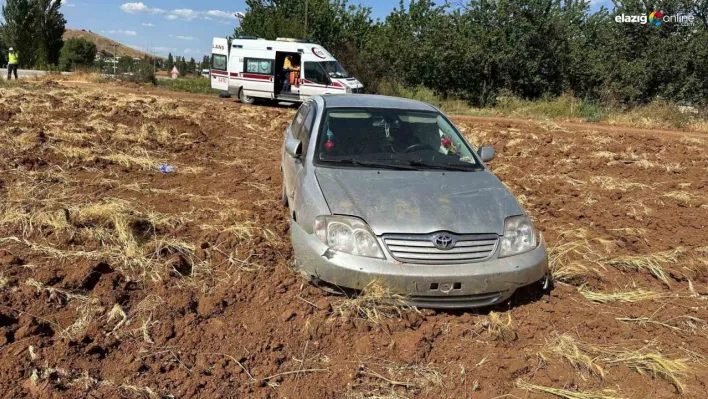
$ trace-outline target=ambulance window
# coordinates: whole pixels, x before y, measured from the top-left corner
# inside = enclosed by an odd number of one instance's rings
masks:
[[[267,75],[273,75],[273,60],[249,58],[245,58],[244,62],[245,64],[244,72],[249,73]]]
[[[329,85],[330,81],[329,77],[322,67],[316,62],[304,62],[304,70],[305,74],[304,78],[313,82],[314,83],[324,85]]]
[[[212,68],[218,70],[226,71],[227,69],[227,59],[226,55],[218,55],[214,54],[212,57]]]

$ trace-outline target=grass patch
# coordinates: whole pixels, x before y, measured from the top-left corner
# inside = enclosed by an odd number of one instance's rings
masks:
[[[684,388],[680,378],[688,373],[689,367],[685,359],[681,359],[671,360],[656,352],[647,352],[641,349],[636,351],[611,349],[601,356],[600,360],[609,365],[618,364],[624,364],[641,374],[649,374],[654,378],[659,377],[671,382],[679,392],[683,392]]]
[[[595,359],[582,350],[579,345],[573,337],[567,334],[558,334],[548,341],[539,355],[544,362],[547,362],[549,354],[551,355],[565,359],[572,367],[586,375],[591,374],[603,379],[605,378],[605,373],[603,368],[595,362]]]
[[[610,366],[616,366],[622,364],[642,375],[648,374],[653,378],[662,378],[674,385],[679,392],[683,392],[684,387],[680,379],[689,373],[688,359],[670,359],[659,352],[650,350],[648,345],[634,350],[621,346],[604,346],[588,344],[579,341],[566,334],[556,336],[546,344],[539,354],[542,360],[547,361],[549,355],[562,358],[569,362],[573,367],[587,374],[592,374],[603,379],[606,373],[599,364]],[[573,398],[576,396],[560,396]]]
[[[449,98],[436,94],[430,89],[423,86],[411,87],[406,87],[400,84],[393,82],[382,82],[378,88],[378,94],[412,99],[425,102],[431,104],[446,113],[455,114],[468,114],[473,110],[465,101],[453,98]],[[494,112],[490,110],[486,115],[483,112],[476,116],[493,116]]]
[[[590,291],[582,287],[578,290],[584,297],[593,302],[602,303],[622,302],[629,303],[641,301],[658,299],[666,297],[666,294],[641,289],[629,291],[621,291],[610,293],[605,293]]]
[[[211,88],[211,80],[203,77],[184,77],[186,78],[170,79],[158,79],[157,86],[173,91],[187,92],[201,94],[219,94],[220,91]]]
[[[643,255],[635,255],[621,256],[616,258],[604,260],[606,264],[623,269],[636,270],[641,271],[646,270],[666,284],[670,286],[668,278],[661,264],[673,264],[677,263],[681,256],[686,251],[680,247],[675,249]]]
[[[571,284],[583,284],[588,278],[595,277],[600,277],[593,265],[598,265],[597,260],[603,255],[599,250],[593,247],[590,241],[587,237],[588,233],[585,229],[579,229],[563,232],[561,233],[558,244],[550,248],[549,253],[549,267],[552,273],[554,280]]]
[[[538,392],[547,393],[565,399],[621,399],[622,397],[618,396],[612,391],[597,392],[591,391],[574,391],[543,386],[532,384],[522,380],[517,380],[516,385],[519,388],[533,392]]]
[[[573,97],[567,94],[554,98],[533,101],[523,100],[508,94],[498,97],[495,109],[507,116],[538,119],[563,120],[579,120],[589,122],[601,122],[607,118],[607,113],[606,109],[594,103]]]
[[[419,311],[414,307],[406,304],[406,297],[392,292],[380,282],[375,280],[366,286],[359,295],[339,301],[333,305],[334,313],[338,314],[347,319],[354,317],[358,317],[378,323],[384,318],[401,317],[404,313],[412,311]]]
[[[590,182],[598,185],[601,189],[608,190],[616,190],[625,191],[633,189],[638,189],[642,190],[652,188],[649,185],[642,183],[626,181],[626,180],[609,176],[594,176],[590,177]]]
[[[510,342],[517,339],[517,334],[516,327],[510,314],[508,312],[504,321],[497,312],[490,312],[486,320],[482,322],[483,327],[485,327],[490,335],[493,339],[505,342]]]
[[[510,93],[500,93],[494,106],[482,108],[471,107],[466,101],[450,96],[446,97],[422,86],[407,87],[395,82],[382,82],[376,93],[428,102],[446,113],[471,115],[481,117],[504,116],[517,118],[598,123],[653,129],[674,129],[708,133],[708,113],[699,111],[698,113],[683,112],[678,105],[665,101],[659,100],[646,105],[624,109],[614,105],[607,105],[574,97],[569,93],[557,97],[534,100],[525,100],[517,97]]]

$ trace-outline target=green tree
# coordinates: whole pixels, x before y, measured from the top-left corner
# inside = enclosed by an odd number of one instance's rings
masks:
[[[65,30],[65,20],[60,10],[62,0],[8,0],[2,8],[3,17],[5,22],[2,24],[4,40],[6,44],[15,48],[19,56],[20,66],[40,66],[55,64],[59,61],[60,50],[63,43],[62,37]]]
[[[368,8],[348,5],[345,0],[310,0],[306,16],[303,0],[246,0],[246,13],[233,36],[246,35],[274,39],[278,37],[305,37],[323,45],[351,72],[373,91],[390,86],[424,87],[443,97],[461,98],[478,105],[490,105],[508,94],[527,99],[558,96],[564,93],[607,104],[634,105],[660,99],[693,104],[708,104],[708,2],[691,0],[663,0],[659,3],[640,0],[615,0],[611,10],[603,7],[592,13],[587,0],[467,0],[463,3],[437,5],[429,0],[404,1],[383,20],[372,21]],[[614,22],[615,15],[647,15],[656,9],[668,15],[693,16],[693,25],[665,21],[662,25]]]
[[[118,60],[117,68],[119,73],[124,73],[133,72],[133,68],[135,64],[135,62],[132,57],[131,57],[127,55],[123,55],[125,56],[121,56]]]
[[[7,60],[7,46],[4,41],[3,29],[4,28],[0,27],[0,65],[4,65],[4,64]]]
[[[36,59],[35,53],[38,39],[35,34],[36,17],[35,8],[32,1],[28,0],[8,0],[2,7],[2,12],[4,21],[1,25],[3,33],[4,41],[8,47],[13,47],[18,54],[19,60],[19,64],[23,67],[33,65]]]
[[[211,67],[211,57],[207,55],[205,56],[204,56],[200,66],[200,71],[199,71],[201,74],[201,70],[208,69],[212,68]]]
[[[179,57],[178,69],[180,73],[181,76],[185,76],[188,72],[188,65],[185,59],[185,57]]]
[[[91,41],[81,38],[73,38],[66,41],[60,51],[59,64],[62,70],[69,71],[78,68],[91,66],[94,62],[97,51],[96,45]]]
[[[167,62],[166,66],[167,70],[171,71],[175,65],[173,56],[170,51],[170,53],[168,55]]]
[[[194,58],[190,58],[190,60],[187,67],[188,73],[193,74],[197,73],[196,68],[196,62]]]
[[[60,10],[62,4],[62,0],[33,0],[36,17],[34,30],[37,38],[36,65],[56,65],[59,61],[60,53],[63,43],[63,35],[65,31],[66,20]]]

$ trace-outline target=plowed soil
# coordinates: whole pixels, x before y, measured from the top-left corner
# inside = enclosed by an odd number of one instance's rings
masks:
[[[0,398],[72,398],[159,397],[192,398],[441,398],[545,398],[556,395],[572,398],[705,398],[708,380],[708,173],[708,138],[583,125],[566,126],[545,122],[452,118],[473,144],[492,144],[499,154],[490,166],[520,200],[547,238],[556,287],[546,295],[533,287],[519,292],[508,302],[493,309],[453,312],[407,309],[385,311],[378,319],[345,310],[349,299],[326,294],[304,282],[292,268],[288,213],[281,205],[280,149],[284,129],[296,111],[288,107],[244,106],[235,101],[118,86],[69,87],[49,83],[0,89]],[[175,173],[160,173],[157,164],[173,164]]]

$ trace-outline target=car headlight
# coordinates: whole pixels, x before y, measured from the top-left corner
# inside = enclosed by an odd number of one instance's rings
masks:
[[[524,253],[533,249],[537,246],[535,230],[530,220],[527,216],[514,216],[506,219],[504,229],[504,235],[501,240],[501,246],[499,256],[501,258]]]
[[[332,250],[359,256],[386,259],[374,234],[365,222],[358,218],[341,216],[319,216],[315,219],[314,226],[314,231],[317,237]]]

